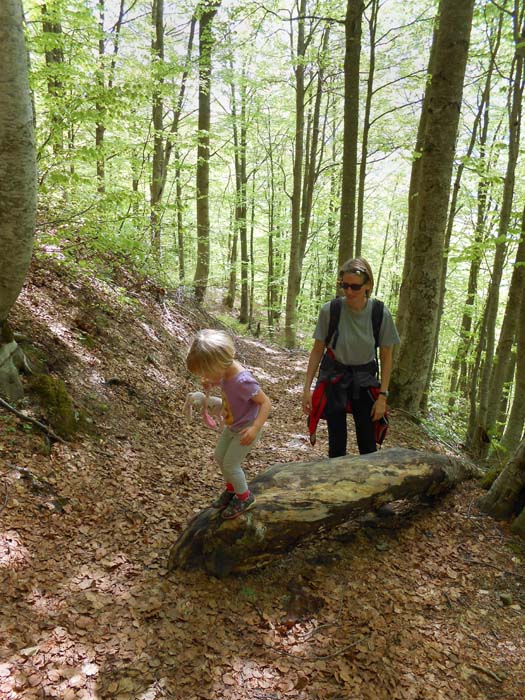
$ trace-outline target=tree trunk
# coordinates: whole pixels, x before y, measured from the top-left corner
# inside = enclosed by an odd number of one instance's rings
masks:
[[[514,394],[511,409],[507,421],[501,443],[502,447],[510,454],[516,449],[523,436],[525,417],[525,285],[522,290],[522,295],[520,303],[520,313],[518,321],[516,358],[516,370],[514,388]]]
[[[235,75],[233,59],[230,55],[230,68],[232,79],[230,84],[231,94],[231,117],[234,152],[235,190],[235,201],[232,231],[228,238],[228,264],[227,268],[228,280],[227,292],[224,298],[224,306],[233,310],[237,288],[237,254],[239,231],[243,224],[242,217],[242,194],[241,149],[239,133],[243,128],[237,110],[237,104],[236,85],[233,76]],[[244,96],[241,91],[241,102]],[[241,84],[245,81],[243,77]],[[244,217],[246,213],[244,208]]]
[[[434,73],[434,66],[438,36],[437,21],[434,26],[434,30],[427,71],[427,87],[424,94],[412,163],[408,196],[408,214],[404,261],[396,317],[396,323],[401,339],[404,335],[408,314],[409,281],[412,271],[412,261],[413,245],[419,209],[421,181],[422,158],[424,145],[424,139],[427,127],[427,120],[430,113],[429,106],[431,98],[431,94],[428,83]],[[395,396],[394,385],[391,384],[393,397]],[[397,350],[394,356],[397,365]]]
[[[361,159],[359,167],[359,171],[357,203],[357,217],[355,237],[355,256],[361,256],[363,232],[365,190],[366,178],[366,173],[368,161],[368,152],[370,129],[371,126],[370,121],[373,93],[373,86],[375,74],[376,52],[376,39],[379,5],[379,0],[372,0],[371,7],[371,16],[368,22],[369,28],[369,41],[370,45],[369,62],[366,96],[363,121],[363,126],[361,152]]]
[[[478,134],[480,123],[484,127],[479,139],[481,160],[483,161],[484,151],[486,140],[486,127],[488,127],[488,108],[491,90],[491,84],[497,51],[500,43],[502,19],[501,14],[496,35],[495,47],[491,52],[491,59],[487,72],[484,89],[472,127],[470,140],[465,156],[459,164],[453,186],[445,235],[444,248],[445,254],[441,276],[438,321],[436,327],[434,345],[435,353],[429,369],[424,396],[424,400],[421,405],[421,413],[426,412],[432,378],[432,373],[438,354],[438,346],[441,323],[444,307],[448,269],[448,256],[456,214],[458,207],[458,200],[465,163],[471,156],[478,141]],[[483,219],[480,214],[484,215],[484,207],[479,207],[484,199],[478,199],[478,225],[476,229],[476,239],[479,239],[479,229],[483,230]],[[475,257],[479,262],[479,253],[476,249]],[[471,320],[469,316],[468,324],[470,329]],[[465,321],[465,314],[462,320]],[[472,303],[473,297],[470,297]]]
[[[224,521],[216,509],[208,508],[194,518],[171,549],[168,568],[201,568],[218,577],[244,572],[263,566],[293,548],[299,541],[321,529],[326,530],[362,513],[376,510],[388,502],[416,497],[429,497],[449,490],[458,483],[476,474],[476,468],[465,461],[437,454],[404,449],[387,449],[371,454],[311,462],[274,465],[255,478],[250,485],[257,499],[254,510],[234,520]]]
[[[36,203],[36,157],[33,126],[33,116],[28,77],[28,58],[24,41],[22,8],[20,0],[6,0],[0,4],[0,59],[3,88],[0,92],[0,230],[0,332],[0,394],[9,399],[19,398],[22,392],[21,386],[14,376],[15,367],[13,361],[13,339],[10,335],[6,336],[6,319],[22,288],[30,262],[35,225]]]
[[[267,143],[269,143],[267,156],[269,181],[268,186],[268,200],[267,204],[268,218],[268,254],[267,258],[268,264],[266,296],[267,304],[267,320],[270,337],[273,337],[275,329],[275,324],[277,317],[277,293],[279,285],[279,281],[276,276],[277,260],[276,240],[278,236],[275,230],[276,219],[275,212],[276,208],[275,179],[275,172],[273,146],[271,139]]]
[[[249,322],[249,283],[248,279],[249,265],[247,208],[247,187],[248,183],[247,166],[247,120],[246,116],[247,102],[245,74],[243,69],[240,90],[240,107],[239,150],[236,160],[236,170],[238,167],[238,182],[236,216],[236,223],[239,233],[241,260],[241,293],[239,321],[245,324]]]
[[[486,513],[499,520],[509,519],[513,516],[522,513],[525,493],[525,438],[524,438],[502,472],[493,484],[489,492],[477,502],[480,508]],[[525,536],[525,531],[520,534]]]
[[[178,256],[178,261],[179,279],[182,284],[185,279],[185,265],[184,232],[183,206],[182,177],[182,169],[180,161],[180,155],[178,145],[175,148],[175,173],[176,193],[175,197],[176,201],[176,235],[175,239]]]
[[[287,347],[291,348],[295,347],[296,335],[297,292],[300,282],[300,271],[302,261],[299,254],[300,245],[301,225],[300,217],[301,213],[302,177],[304,151],[305,52],[305,24],[306,0],[300,0],[299,16],[297,31],[297,45],[295,75],[295,136],[293,166],[293,186],[291,208],[291,233],[289,257],[289,264],[285,316],[285,342]]]
[[[255,177],[252,177],[252,189],[250,203],[250,223],[249,246],[249,259],[250,279],[249,290],[250,288],[249,301],[249,309],[248,324],[251,329],[254,319],[254,308],[255,286],[255,251],[254,247],[255,229],[255,208],[256,204]],[[257,325],[257,330],[260,330],[260,324]]]
[[[231,310],[234,308],[237,286],[237,265],[238,231],[235,222],[235,216],[234,218],[233,230],[229,236],[228,253],[228,264],[227,268],[228,276],[228,282],[227,291],[223,301],[224,305]]]
[[[211,108],[210,90],[211,86],[211,61],[213,44],[212,23],[222,0],[205,0],[199,7],[199,76],[197,170],[196,176],[197,202],[196,206],[197,220],[197,261],[194,278],[194,289],[197,302],[202,303],[208,286],[210,258],[209,179],[210,112]]]
[[[484,221],[485,217],[487,185],[485,179],[478,186],[478,213],[475,231],[473,256],[471,260],[466,298],[464,304],[458,346],[450,371],[450,394],[448,404],[451,409],[456,399],[455,394],[465,378],[467,367],[467,358],[472,341],[472,334],[471,334],[474,304],[478,287],[478,279],[481,260],[480,245],[484,237]]]
[[[359,71],[361,47],[362,19],[365,4],[360,0],[347,0],[347,7],[345,21],[344,95],[344,123],[341,197],[340,212],[340,233],[338,257],[338,267],[354,255],[355,241],[355,214],[356,204],[358,137],[359,111]]]
[[[282,312],[282,304],[283,282],[286,264],[284,251],[283,218],[282,211],[284,207],[283,201],[280,195],[284,189],[277,178],[277,173],[282,172],[282,149],[276,148],[272,140],[270,119],[268,119],[268,145],[266,151],[266,177],[268,184],[267,188],[268,254],[268,271],[266,297],[267,301],[267,319],[269,332],[272,338],[277,329]]]
[[[492,374],[495,349],[495,329],[498,312],[500,287],[507,244],[508,231],[511,219],[515,182],[515,175],[519,152],[523,91],[523,62],[522,49],[516,50],[515,71],[512,81],[511,103],[509,113],[509,152],[503,190],[503,195],[498,226],[498,239],[487,302],[486,327],[486,350],[481,375],[477,414],[468,421],[472,427],[467,437],[467,444],[470,454],[479,459],[484,458],[488,452],[490,441],[485,440],[490,430],[488,418],[490,395],[490,379]],[[518,41],[520,33],[515,24],[514,35]],[[514,21],[517,22],[518,18],[514,16]]]
[[[98,58],[98,64],[95,73],[95,77],[97,89],[97,94],[96,107],[97,117],[95,133],[96,164],[97,186],[97,192],[102,195],[105,191],[105,163],[104,148],[105,126],[106,108],[104,99],[105,87],[105,41],[104,30],[105,8],[105,0],[98,0],[99,23]]]
[[[439,295],[443,262],[444,236],[448,209],[451,180],[464,79],[472,21],[474,0],[441,0],[439,25],[433,75],[429,88],[428,112],[422,150],[420,182],[412,250],[405,253],[412,256],[407,292],[408,297],[407,316],[392,385],[393,401],[415,415],[419,410],[433,353],[439,309]]]
[[[509,365],[511,361],[511,353],[515,338],[518,318],[522,296],[522,291],[525,286],[525,210],[523,211],[521,239],[518,245],[505,311],[500,333],[492,371],[489,391],[490,399],[487,412],[487,425],[491,431],[496,421],[498,410]]]
[[[63,90],[62,80],[60,78],[64,57],[62,45],[63,37],[58,8],[45,3],[41,6],[42,18],[42,30],[45,43],[45,57],[47,73],[47,85],[50,98],[49,108],[50,112],[50,133],[49,140],[52,144],[55,154],[61,153],[63,146],[63,132],[64,116],[61,112],[61,104],[60,100]]]
[[[151,246],[155,259],[160,263],[161,253],[161,224],[160,203],[162,195],[163,170],[164,162],[163,123],[164,104],[162,94],[164,80],[163,75],[164,51],[164,20],[163,16],[164,0],[154,0],[152,8],[152,23],[153,33],[151,57],[152,61],[152,71],[154,78],[154,88],[152,100],[153,145],[151,183],[150,187],[150,200]]]

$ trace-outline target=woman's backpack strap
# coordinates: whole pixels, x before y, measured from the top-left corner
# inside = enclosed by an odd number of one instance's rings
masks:
[[[328,347],[332,342],[332,348],[336,347],[339,331],[338,329],[343,299],[341,296],[333,298],[330,302],[330,311],[328,332],[325,341],[325,346]]]
[[[382,322],[383,318],[384,302],[377,299],[373,299],[372,314],[372,323],[374,339],[376,350],[379,346],[379,335]]]

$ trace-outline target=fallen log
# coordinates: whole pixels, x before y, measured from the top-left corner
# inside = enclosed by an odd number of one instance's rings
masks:
[[[366,455],[343,457],[319,461],[272,465],[249,484],[257,500],[254,509],[233,520],[224,520],[217,509],[207,508],[193,518],[169,551],[168,570],[201,568],[220,579],[232,573],[243,573],[265,565],[283,553],[291,550],[299,541],[321,529],[326,531],[351,518],[380,508],[389,502],[416,497],[429,497],[446,492],[462,481],[477,475],[477,468],[466,460],[430,452],[393,448]]]

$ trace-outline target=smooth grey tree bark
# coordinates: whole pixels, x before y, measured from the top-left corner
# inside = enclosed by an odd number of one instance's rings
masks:
[[[24,39],[22,6],[20,0],[4,0],[0,5],[0,64],[2,68],[0,75],[0,249],[2,253],[0,257],[0,394],[9,399],[15,399],[21,396],[22,391],[14,361],[17,351],[17,346],[7,326],[7,317],[21,290],[27,273],[31,257],[36,215],[36,158],[33,123],[33,113],[28,78],[28,59]]]
[[[199,4],[196,13],[199,19],[199,74],[197,171],[196,175],[197,197],[196,211],[197,217],[197,262],[194,277],[194,289],[197,302],[202,303],[208,285],[210,258],[209,182],[210,136],[211,108],[211,65],[214,40],[212,31],[214,18],[219,8],[221,0],[205,0]]]
[[[61,153],[63,146],[64,116],[61,111],[60,97],[63,91],[62,81],[60,77],[61,66],[64,62],[64,52],[62,46],[62,40],[63,36],[59,10],[53,5],[44,2],[41,6],[42,20],[42,35],[45,47],[45,55],[47,74],[47,81],[48,93],[51,99],[49,104],[50,122],[50,130],[49,139],[55,153]]]
[[[301,287],[302,269],[310,228],[315,186],[319,173],[319,165],[322,159],[324,146],[320,133],[321,104],[324,92],[324,60],[328,49],[329,35],[329,27],[325,26],[323,33],[319,32],[318,21],[313,22],[306,34],[303,18],[307,11],[306,0],[301,0],[299,25],[297,39],[297,65],[295,69],[296,83],[296,137],[294,154],[291,233],[286,304],[285,335],[287,347],[295,347],[298,300]],[[305,55],[317,31],[321,36],[317,73],[316,89],[313,88],[313,77],[307,78],[305,67]],[[307,118],[305,115],[306,103],[311,99],[313,105]]]
[[[487,494],[477,502],[481,510],[499,520],[507,519],[516,516],[512,529],[521,536],[525,538],[525,510],[523,506],[523,496],[525,492],[525,438],[524,438]]]
[[[435,57],[428,87],[429,99],[424,98],[428,113],[421,118],[426,120],[422,143],[419,186],[416,204],[415,225],[412,244],[405,254],[412,259],[408,280],[404,280],[406,291],[404,316],[406,320],[392,383],[393,402],[416,415],[419,411],[433,354],[439,310],[441,275],[443,265],[444,243],[453,165],[466,65],[471,31],[474,0],[441,0],[439,8],[439,27],[436,34]]]
[[[344,119],[343,154],[340,217],[340,232],[338,256],[338,267],[355,254],[355,227],[357,183],[358,128],[359,124],[359,70],[361,49],[362,17],[364,6],[363,0],[347,0],[347,7],[345,21],[344,97]]]
[[[517,448],[524,434],[525,418],[525,284],[521,292],[521,299],[519,302],[519,315],[517,321],[517,337],[516,368],[513,391],[513,398],[511,407],[501,442],[501,446],[510,454]]]
[[[486,456],[490,441],[486,441],[492,426],[488,423],[489,405],[491,401],[491,381],[496,343],[496,324],[498,313],[501,282],[505,257],[508,246],[508,231],[511,220],[515,186],[516,170],[519,156],[522,107],[524,88],[524,59],[522,46],[524,30],[523,26],[519,28],[518,5],[517,1],[513,17],[514,25],[513,29],[516,45],[515,58],[511,80],[511,91],[509,113],[509,138],[508,157],[503,189],[503,194],[498,225],[498,238],[487,301],[485,335],[485,356],[481,370],[478,394],[478,404],[474,415],[469,416],[469,430],[466,441],[468,450],[473,457],[482,458]],[[499,402],[498,396],[495,402]]]
[[[164,105],[162,94],[164,80],[161,66],[164,62],[164,0],[154,0],[152,6],[152,42],[151,49],[152,71],[155,76],[155,87],[152,98],[153,147],[152,162],[152,171],[150,189],[151,246],[156,260],[160,262],[161,254],[161,215],[159,209],[163,176],[164,156],[164,139],[163,135]]]
[[[436,337],[434,343],[434,358],[427,377],[427,385],[424,396],[424,401],[421,407],[422,412],[426,411],[429,392],[432,379],[432,372],[438,353],[439,331],[443,315],[448,271],[448,254],[455,220],[458,209],[458,203],[463,173],[465,169],[466,160],[470,158],[478,141],[480,145],[480,151],[483,163],[488,123],[488,110],[490,99],[492,78],[495,67],[497,52],[500,44],[503,15],[501,14],[499,18],[495,32],[495,37],[490,36],[491,44],[491,57],[485,79],[485,85],[478,105],[478,109],[471,128],[470,140],[464,157],[458,165],[453,187],[445,236],[445,255],[441,277],[438,322],[436,326]],[[478,191],[481,197],[478,201],[478,224],[475,229],[475,238],[480,239],[483,229],[484,215],[484,203],[485,199],[482,195],[481,181]],[[475,250],[471,271],[472,273],[479,264],[479,253]],[[466,313],[463,317],[470,331],[471,318],[466,319]],[[477,279],[477,274],[469,276],[469,282]],[[466,299],[473,303],[472,292]],[[477,135],[481,127],[481,135]]]
[[[376,59],[376,40],[379,9],[380,5],[379,0],[372,0],[370,7],[370,19],[368,19],[369,33],[369,63],[363,121],[361,153],[357,191],[357,206],[355,234],[355,256],[361,256],[362,250],[365,194],[365,190],[368,161],[369,141],[371,126],[371,119],[372,103],[374,92],[374,83]]]
[[[300,284],[301,267],[302,261],[299,254],[300,246],[301,224],[300,218],[301,212],[302,180],[304,157],[305,93],[305,57],[306,47],[305,24],[306,0],[299,0],[299,16],[297,28],[296,63],[294,68],[295,78],[295,131],[293,165],[293,188],[291,200],[291,232],[289,258],[289,266],[285,312],[285,343],[287,347],[294,348],[296,340],[296,333],[297,295]]]

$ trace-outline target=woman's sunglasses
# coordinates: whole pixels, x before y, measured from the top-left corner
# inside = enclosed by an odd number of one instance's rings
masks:
[[[350,284],[345,282],[339,282],[339,287],[346,291],[346,290],[351,289],[351,290],[356,292],[360,290],[367,283],[365,282],[364,282],[360,284],[354,283]]]

